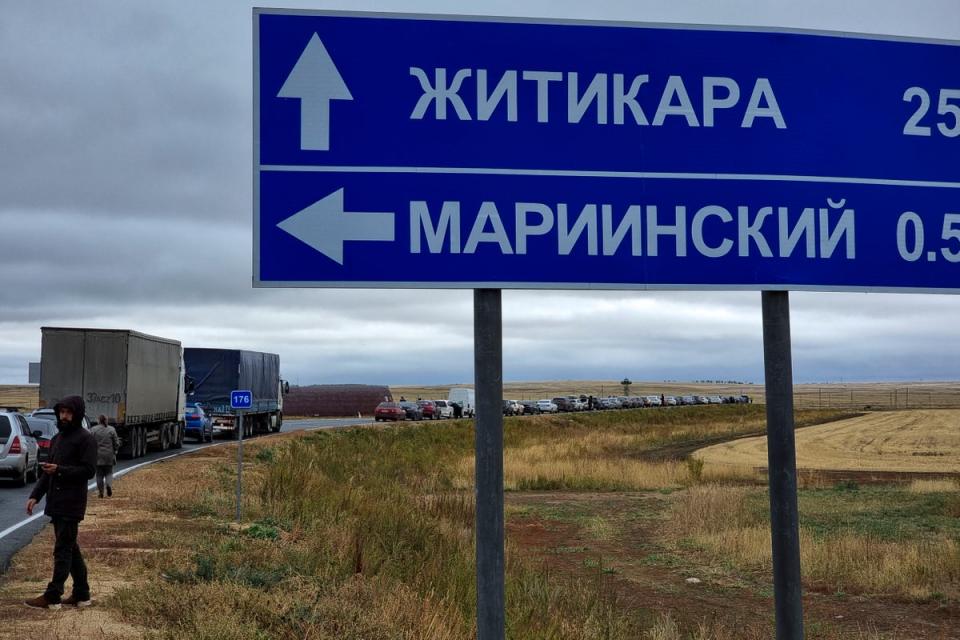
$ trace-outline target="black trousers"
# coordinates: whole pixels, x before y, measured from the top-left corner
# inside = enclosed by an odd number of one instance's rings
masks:
[[[73,580],[73,595],[82,601],[90,598],[87,570],[77,541],[79,520],[62,518],[52,518],[55,535],[53,578],[48,585],[44,595],[49,602],[60,602],[68,574]]]

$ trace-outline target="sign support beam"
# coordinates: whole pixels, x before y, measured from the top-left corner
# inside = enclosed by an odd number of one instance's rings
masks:
[[[236,498],[236,522],[241,523],[242,507],[242,475],[243,453],[243,413],[241,410],[238,414],[237,437],[238,441]]]
[[[504,520],[502,374],[502,322],[501,289],[475,289],[474,294],[474,331],[476,408],[475,429],[475,463],[477,602],[477,640],[503,640],[505,636],[504,581]]]
[[[793,390],[789,300],[789,291],[762,291],[762,307],[766,398],[769,495],[770,503],[776,628],[776,640],[802,640],[804,635],[800,557],[796,459],[793,406]]]

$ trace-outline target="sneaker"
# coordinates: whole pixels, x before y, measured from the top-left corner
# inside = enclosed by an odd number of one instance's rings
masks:
[[[47,599],[45,595],[40,595],[38,597],[24,601],[24,605],[33,608],[55,610],[59,610],[61,607],[61,603],[57,602],[52,602]]]
[[[92,601],[89,596],[85,599],[80,599],[73,595],[69,596],[69,597],[62,600],[63,605],[71,606],[75,606],[79,608],[88,607],[92,605]]]
[[[108,486],[107,486],[106,490],[107,494],[108,497],[112,497],[112,487]]]

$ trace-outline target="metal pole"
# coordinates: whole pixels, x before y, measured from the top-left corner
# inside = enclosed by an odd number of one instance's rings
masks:
[[[477,589],[477,640],[503,640],[505,636],[504,585],[504,524],[502,374],[502,328],[501,291],[497,289],[475,289],[474,296],[475,375],[476,399],[475,442],[476,551]]]
[[[239,412],[237,432],[238,436],[237,471],[236,498],[236,521],[240,524],[241,518],[242,490],[242,472],[243,450],[243,413]]]
[[[776,627],[776,640],[802,640],[804,636],[797,494],[797,479],[794,430],[792,364],[789,307],[789,293],[785,291],[763,291],[762,303],[768,447],[768,471],[770,502]]]

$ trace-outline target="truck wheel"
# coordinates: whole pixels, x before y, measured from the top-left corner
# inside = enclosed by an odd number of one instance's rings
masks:
[[[172,445],[174,449],[182,449],[185,435],[185,429],[181,423],[176,423],[174,427],[174,436],[173,445]]]
[[[146,455],[148,450],[147,436],[145,428],[139,427],[137,430],[137,435],[138,449],[137,458],[142,457]]]
[[[171,431],[169,424],[166,424],[161,427],[160,436],[160,452],[167,451],[170,447],[171,435],[170,431]]]

